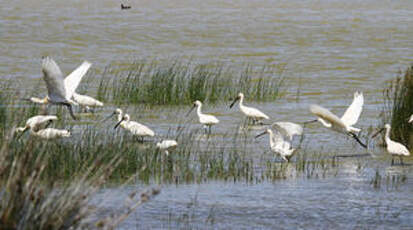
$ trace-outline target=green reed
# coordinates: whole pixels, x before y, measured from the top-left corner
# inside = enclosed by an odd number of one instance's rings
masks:
[[[382,123],[390,123],[392,128],[391,135],[392,138],[406,145],[410,148],[413,147],[413,126],[408,123],[409,118],[413,113],[413,66],[409,66],[404,73],[400,73],[395,80],[391,81],[389,86],[383,91],[384,97],[384,103],[382,115]]]
[[[150,62],[146,61],[139,61],[129,64],[112,64],[106,67],[101,77],[98,85],[97,94],[99,99],[107,102],[111,102],[115,104],[134,104],[167,105],[189,104],[196,100],[211,103],[227,101],[232,98],[236,97],[237,93],[242,92],[251,100],[258,101],[264,101],[275,100],[280,94],[280,88],[283,82],[282,71],[267,66],[257,67],[250,65],[246,65],[238,69],[229,67],[222,63],[208,64],[199,64],[177,60],[160,63],[154,61]]]

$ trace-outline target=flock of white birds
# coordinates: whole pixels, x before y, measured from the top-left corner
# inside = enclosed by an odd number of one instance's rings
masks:
[[[49,57],[42,57],[42,66],[43,78],[46,84],[47,90],[47,96],[43,98],[32,97],[28,100],[35,103],[62,105],[68,108],[69,113],[74,120],[77,120],[72,108],[73,105],[80,106],[87,110],[97,107],[102,107],[103,103],[89,96],[85,95],[77,94],[76,90],[83,77],[91,66],[91,63],[85,61],[69,75],[65,79],[59,67],[53,59]],[[303,125],[317,121],[327,128],[354,138],[362,147],[367,148],[367,145],[360,140],[357,135],[362,129],[354,127],[360,116],[364,102],[364,98],[362,92],[355,92],[353,102],[347,109],[341,118],[340,118],[328,110],[318,105],[310,105],[310,112],[318,118],[304,123]],[[296,151],[292,146],[293,137],[302,135],[304,129],[301,125],[290,122],[275,122],[262,133],[257,135],[256,138],[265,134],[269,134],[270,150],[288,162],[292,157]],[[24,132],[29,130],[31,135],[46,140],[65,137],[70,137],[71,133],[67,130],[48,128],[49,125],[58,118],[52,115],[38,115],[28,119],[24,127],[20,127],[16,128],[16,132],[20,133],[19,138]],[[104,121],[116,115],[118,122],[114,128],[121,127],[140,139],[141,141],[145,137],[155,137],[155,132],[148,127],[135,121],[131,121],[129,114],[124,114],[122,110],[118,108],[108,117]],[[239,109],[246,116],[248,123],[264,125],[262,121],[270,118],[258,109],[244,105],[244,94],[240,92],[230,106],[231,109],[239,100]],[[387,147],[387,152],[392,155],[392,165],[394,156],[400,157],[400,163],[403,164],[402,156],[410,156],[409,150],[403,145],[390,139],[390,125],[386,124],[384,128],[378,131],[373,137],[377,136],[380,132],[386,130],[385,139]],[[220,122],[214,115],[201,113],[202,103],[198,100],[193,103],[193,108],[187,113],[187,117],[193,109],[196,108],[199,121],[204,127],[207,134],[211,134],[211,127],[218,124]],[[159,142],[155,146],[163,151],[167,154],[177,147],[178,143],[174,140],[163,140]],[[413,123],[413,115],[409,118],[409,123]]]

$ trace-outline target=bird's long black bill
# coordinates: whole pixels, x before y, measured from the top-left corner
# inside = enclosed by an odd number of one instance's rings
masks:
[[[234,105],[239,99],[239,97],[236,97],[229,107],[232,108]]]
[[[125,119],[121,119],[114,127],[114,129],[118,128],[118,127],[124,120]]]
[[[368,148],[366,144],[365,144],[358,138],[356,134],[352,133],[349,133],[350,135],[351,136],[363,147],[366,149]]]
[[[314,120],[312,120],[303,122],[304,125],[317,122],[319,120],[316,119]]]
[[[266,134],[268,133],[265,131],[255,136],[255,138],[257,138]]]
[[[379,134],[384,131],[384,128],[383,128],[378,131],[373,135],[372,134],[372,138],[374,138]]]
[[[72,105],[68,103],[61,103],[68,108],[70,115],[74,120],[78,120],[76,116],[74,114],[72,107]]]
[[[187,116],[192,112],[195,107],[194,105],[187,113],[186,116]]]

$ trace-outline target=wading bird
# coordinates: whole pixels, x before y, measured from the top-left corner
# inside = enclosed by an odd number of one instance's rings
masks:
[[[252,120],[254,125],[257,121],[258,122],[262,124],[262,122],[261,120],[265,119],[269,119],[269,117],[267,115],[255,108],[249,107],[243,105],[244,94],[243,93],[239,93],[230,106],[231,109],[238,100],[239,100],[239,107],[242,113],[246,116],[248,120]]]
[[[166,155],[169,155],[169,151],[170,152],[174,150],[175,150],[178,144],[175,140],[163,140],[160,142],[156,143],[156,147],[162,151],[164,151]]]
[[[46,116],[38,115],[40,116],[35,116],[28,119],[26,123],[25,127],[18,127],[15,132],[22,132],[22,133],[19,137],[26,131],[29,129],[32,136],[47,140],[59,138],[64,137],[70,137],[71,135],[69,131],[67,130],[58,129],[52,128],[47,128],[48,125],[55,120],[57,120],[57,116]],[[45,124],[46,123],[47,123],[46,128],[42,129],[41,130],[41,125]]]
[[[74,100],[72,101],[76,102],[71,104],[79,105],[83,107],[87,110],[91,107],[102,107],[103,103],[89,96],[76,93],[76,90],[81,81],[83,77],[87,72],[91,65],[88,61],[84,61],[83,63],[64,79],[63,84],[64,82],[64,86],[67,96]],[[44,104],[48,104],[48,97],[42,98],[32,97],[27,100],[35,103]]]
[[[83,95],[75,93],[73,95],[73,100],[81,106],[84,107],[88,112],[91,108],[102,107],[103,105],[103,103],[97,100],[92,97],[85,95]]]
[[[403,145],[402,144],[391,140],[390,137],[391,126],[389,124],[385,124],[385,127],[381,129],[376,133],[372,136],[372,138],[376,137],[378,134],[385,130],[386,130],[385,137],[386,147],[387,145],[386,149],[389,154],[391,154],[392,158],[391,164],[393,165],[394,163],[394,156],[398,156],[400,160],[400,163],[403,164],[403,156],[408,156],[410,155],[410,151]]]
[[[70,137],[71,135],[71,133],[67,130],[51,128],[47,128],[38,130],[31,129],[31,135],[32,135],[39,138],[48,140],[60,138],[65,137]]]
[[[20,132],[22,133],[20,136],[25,132],[30,129],[39,130],[41,125],[46,124],[46,128],[52,121],[57,120],[57,117],[53,115],[38,115],[32,117],[27,120],[25,126],[16,128],[16,132]]]
[[[119,115],[123,112],[119,109],[118,109],[114,112],[120,112],[118,115],[118,122],[115,126],[114,129],[115,129],[119,126],[120,126],[124,129],[130,132],[135,136],[141,139],[139,140],[143,142],[143,138],[148,136],[152,137],[156,134],[151,129],[144,125],[134,121],[130,121],[130,118],[128,114],[123,115],[119,121]]]
[[[333,114],[335,119],[336,118],[338,119],[346,126],[346,130],[348,130],[348,132],[356,133],[360,132],[360,129],[358,128],[353,127],[357,122],[361,114],[363,105],[364,103],[364,98],[362,93],[360,92],[355,92],[352,104],[349,106],[341,118],[339,118],[335,115]],[[320,115],[315,114],[318,116],[318,119],[312,121],[304,122],[306,123],[310,123],[319,121],[321,123],[327,128],[331,128],[332,124],[331,125],[332,122],[328,120],[332,117],[327,118],[323,118],[324,114],[318,114]],[[332,114],[332,113],[326,109],[325,109],[320,106],[315,106],[314,109],[315,111],[319,111],[322,113],[326,111],[328,111],[328,114]],[[316,107],[322,108],[319,110]],[[310,112],[311,110],[311,105],[310,107]]]
[[[293,156],[296,150],[297,149],[293,148],[291,142],[294,135],[302,135],[302,128],[300,125],[289,122],[277,122],[272,125],[276,130],[275,134],[271,129],[266,129],[263,133],[259,134],[254,138],[257,138],[265,134],[269,134],[270,146],[271,151],[281,156],[281,158],[288,162]]]
[[[197,113],[199,120],[200,123],[203,124],[206,132],[211,133],[211,126],[219,123],[219,121],[215,116],[208,114],[203,114],[201,110],[202,106],[202,103],[198,100],[196,100],[193,104],[193,106],[189,111],[186,116],[188,116],[195,107],[197,107]]]
[[[72,100],[71,99],[75,90],[80,82],[81,79],[86,72],[89,67],[91,63],[85,62],[79,67],[69,75],[66,84],[63,78],[63,75],[59,67],[53,59],[47,56],[43,57],[42,64],[43,79],[45,80],[48,92],[48,96],[43,99],[35,98],[30,98],[31,101],[44,104],[50,103],[54,104],[63,105],[67,107],[72,118],[76,120],[77,119],[73,113],[72,104],[76,105],[77,103]]]
[[[360,129],[358,129],[351,127],[349,123],[345,123],[339,118],[328,110],[320,106],[316,105],[311,105],[310,108],[310,112],[319,117],[318,121],[320,121],[324,126],[333,130],[340,133],[343,133],[354,138],[359,144],[365,148],[367,148],[366,144],[362,143],[355,133],[353,133]],[[310,122],[306,122],[304,123],[308,123]]]

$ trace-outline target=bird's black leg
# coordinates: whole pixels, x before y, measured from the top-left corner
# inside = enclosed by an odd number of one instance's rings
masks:
[[[77,118],[74,114],[73,112],[72,105],[70,103],[64,102],[62,103],[60,103],[67,107],[71,116],[74,120],[77,120]]]
[[[394,157],[392,155],[391,166],[395,165],[394,164]]]
[[[403,163],[403,159],[402,156],[399,156],[401,165],[405,165]]]
[[[353,137],[361,146],[367,149],[367,145],[361,142],[361,141],[357,136],[357,135],[351,132],[349,132],[349,135]]]

